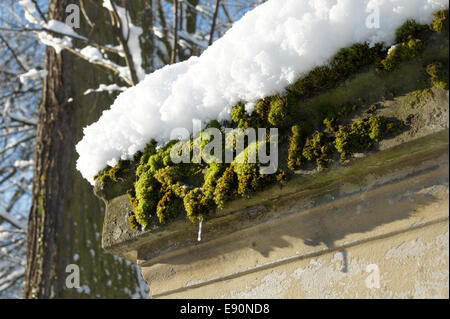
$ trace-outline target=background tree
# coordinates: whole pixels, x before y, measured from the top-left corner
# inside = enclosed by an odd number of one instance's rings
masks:
[[[176,2],[178,9],[174,10],[174,0],[135,0],[131,1],[75,0],[53,1],[35,0],[6,0],[1,2],[0,49],[3,68],[0,68],[0,98],[4,107],[1,117],[0,138],[2,145],[0,169],[0,295],[11,297],[20,295],[18,291],[23,282],[26,223],[28,207],[32,201],[28,230],[28,250],[25,297],[34,298],[94,297],[107,298],[144,297],[147,293],[137,268],[125,261],[107,254],[101,248],[101,231],[103,220],[104,204],[92,195],[92,187],[76,172],[74,145],[82,137],[82,128],[98,119],[102,111],[109,106],[120,91],[141,81],[145,75],[173,61],[182,61],[193,55],[199,55],[214,39],[223,35],[238,18],[262,1],[216,0],[186,0]],[[64,284],[66,276],[65,266],[72,263],[79,264],[81,271],[81,289],[66,289]],[[73,29],[64,24],[68,4],[76,4],[80,8],[81,24],[79,29]],[[31,194],[31,178],[34,182]]]

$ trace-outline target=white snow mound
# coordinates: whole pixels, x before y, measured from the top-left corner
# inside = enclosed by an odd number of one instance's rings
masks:
[[[204,121],[229,119],[232,106],[241,101],[253,103],[262,98],[282,91],[315,66],[326,64],[340,49],[359,42],[385,42],[387,46],[393,44],[396,29],[411,17],[421,23],[432,23],[432,12],[448,7],[448,0],[269,0],[248,13],[199,57],[193,57],[184,62],[167,66],[146,76],[139,84],[120,94],[109,110],[104,111],[98,122],[84,128],[84,137],[76,147],[79,157],[76,167],[91,184],[95,175],[107,165],[115,165],[119,159],[130,159],[137,150],[142,150],[153,137],[159,144],[169,141],[171,129],[183,127],[192,132],[193,119]],[[377,24],[376,15],[380,18]]]

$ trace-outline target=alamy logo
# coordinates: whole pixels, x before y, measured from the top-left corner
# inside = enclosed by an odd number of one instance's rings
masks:
[[[76,289],[80,288],[80,270],[78,265],[74,264],[69,264],[68,266],[67,264],[65,271],[66,273],[70,273],[66,278],[66,287],[70,289],[72,288],[76,288]]]
[[[66,18],[65,23],[69,26],[75,29],[80,28],[80,8],[78,5],[74,4],[69,4],[66,8],[65,12],[69,14]]]
[[[228,128],[221,130],[211,127],[202,131],[200,125],[194,121],[194,138],[191,142],[190,133],[186,128],[178,128],[171,131],[170,140],[181,140],[171,148],[170,157],[174,164],[187,163],[215,163],[260,164],[260,174],[275,174],[278,168],[278,128],[272,128],[268,129],[264,128],[253,129],[249,128],[245,130]]]
[[[366,19],[365,24],[368,29],[379,29],[380,27],[380,4],[377,2],[370,2],[367,8],[367,11],[369,14]]]

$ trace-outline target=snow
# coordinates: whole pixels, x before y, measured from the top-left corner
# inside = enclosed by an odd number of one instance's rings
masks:
[[[86,40],[86,38],[76,33],[73,28],[66,24],[60,21],[55,20],[51,20],[46,23],[39,18],[35,4],[30,0],[19,0],[19,4],[22,6],[26,20],[30,23],[40,25],[42,28],[42,30],[47,30],[55,32],[59,34],[64,35],[62,38],[55,37],[50,34],[46,31],[42,31],[36,32],[38,40],[45,45],[53,47],[58,55],[65,47],[72,47],[72,41],[70,37],[74,37],[79,39]]]
[[[28,80],[33,81],[35,81],[41,78],[43,78],[47,76],[48,72],[47,70],[42,70],[32,69],[27,72],[20,75],[19,74],[19,79],[22,84],[25,84]]]
[[[84,129],[84,138],[77,144],[78,159],[77,168],[86,179],[93,183],[93,177],[108,164],[117,163],[118,159],[129,159],[136,151],[145,149],[146,143],[153,138],[160,144],[168,143],[172,129],[182,127],[192,132],[192,120],[197,119],[204,121],[230,119],[231,108],[239,101],[248,102],[248,109],[252,110],[252,104],[265,97],[280,92],[314,67],[325,64],[340,49],[358,42],[384,42],[388,45],[393,45],[396,29],[410,17],[421,23],[431,23],[433,12],[448,6],[448,0],[269,0],[248,13],[199,57],[193,57],[186,61],[165,67],[146,76],[143,81],[119,95],[109,110],[105,111],[97,122]],[[375,15],[381,19],[375,28],[365,22]]]
[[[391,55],[398,46],[398,44],[395,44],[391,46],[388,50],[387,55]]]
[[[145,76],[145,72],[142,67],[142,58],[139,37],[142,33],[142,28],[136,26],[132,24],[130,16],[126,9],[122,7],[115,5],[116,11],[120,18],[121,22],[123,37],[127,40],[127,44],[136,72],[139,81],[143,80]],[[110,0],[103,0],[103,6],[110,11],[114,11]]]
[[[80,50],[80,53],[85,56],[88,60],[90,62],[98,61],[102,61],[103,60],[103,56],[101,52],[95,47],[91,46],[87,46]]]
[[[199,221],[199,225],[198,234],[197,241],[200,242],[201,240],[202,233],[202,229],[203,217],[201,216]]]
[[[34,163],[34,161],[32,160],[16,160],[13,165],[16,168],[23,168],[32,166]]]
[[[73,28],[66,24],[62,22],[55,20],[51,20],[46,23],[42,24],[43,28],[50,30],[57,33],[81,39],[85,39],[87,38],[81,36],[74,31]]]
[[[37,32],[37,38],[38,38],[40,42],[47,46],[50,46],[54,48],[56,53],[59,54],[64,48],[65,47],[71,47],[72,45],[72,39],[67,36],[65,36],[62,38],[58,38],[51,35],[44,31],[40,32]]]
[[[116,84],[106,85],[101,83],[97,89],[89,89],[84,92],[84,95],[87,95],[94,92],[106,92],[111,93],[117,91],[124,91],[128,88],[126,87],[121,87]]]
[[[19,0],[19,4],[21,5],[24,10],[24,14],[27,21],[34,24],[39,24],[40,20],[36,17],[37,11],[35,4],[30,0]]]

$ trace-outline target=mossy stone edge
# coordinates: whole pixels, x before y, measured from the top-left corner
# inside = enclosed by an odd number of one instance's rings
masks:
[[[449,130],[445,129],[437,133],[404,143],[386,150],[374,153],[364,158],[357,159],[345,165],[320,171],[310,176],[293,178],[282,187],[274,186],[256,194],[250,199],[242,199],[231,202],[223,209],[212,215],[204,222],[202,240],[201,244],[271,220],[286,217],[287,213],[279,214],[279,208],[293,201],[304,203],[305,210],[311,209],[311,203],[316,206],[363,191],[375,188],[395,179],[401,179],[412,174],[419,174],[421,170],[432,168],[444,161],[448,162],[448,142]],[[102,247],[109,252],[134,262],[155,258],[160,255],[174,252],[182,248],[198,245],[197,237],[198,225],[184,218],[180,218],[167,225],[153,225],[143,232],[135,232],[129,228],[128,217],[132,210],[128,195],[124,194],[106,201],[106,211],[102,239]],[[346,185],[345,191],[341,185]]]

